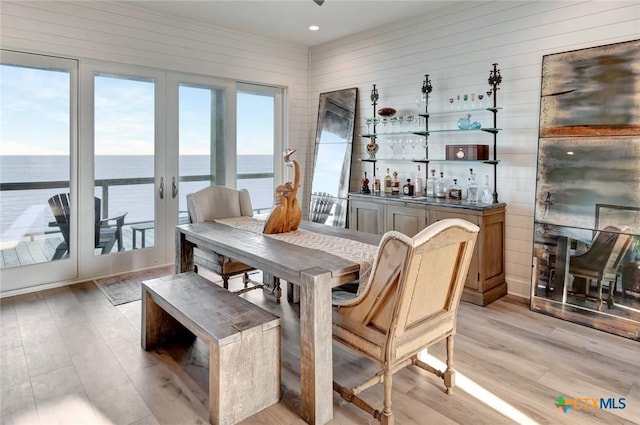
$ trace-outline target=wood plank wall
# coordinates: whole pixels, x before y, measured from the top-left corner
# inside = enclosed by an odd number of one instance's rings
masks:
[[[507,203],[506,254],[506,269],[509,292],[529,298],[536,174],[541,63],[543,55],[640,38],[640,2],[571,2],[473,1],[468,2],[452,2],[449,7],[421,16],[312,48],[310,62],[310,118],[312,122],[317,113],[318,93],[349,87],[359,87],[359,131],[365,131],[364,118],[371,115],[372,109],[369,98],[372,84],[377,84],[380,96],[379,106],[391,106],[404,113],[416,112],[415,97],[419,93],[425,74],[429,74],[434,87],[432,111],[449,109],[448,98],[459,94],[486,91],[491,64],[497,62],[504,78],[497,98],[504,111],[498,115],[498,127],[506,129],[498,136],[498,189],[500,201]],[[351,190],[358,190],[364,170],[371,173],[371,164],[356,161],[366,156],[366,139],[357,138],[354,147]],[[447,176],[466,182],[468,167],[437,164],[434,168],[443,170]],[[397,170],[402,180],[416,173],[417,166],[395,163],[378,165],[383,176],[387,166]],[[432,137],[434,148],[437,143],[456,143],[455,137]],[[475,142],[465,138],[466,143],[489,143],[491,139],[486,137]],[[449,117],[451,127],[455,127],[458,115]],[[475,172],[481,175],[490,173],[490,167]],[[477,115],[480,121],[488,121],[490,117]]]

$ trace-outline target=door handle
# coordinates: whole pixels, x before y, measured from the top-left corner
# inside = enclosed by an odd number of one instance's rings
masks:
[[[159,195],[160,199],[164,199],[164,181],[163,177],[160,178]]]
[[[178,188],[176,184],[176,179],[174,175],[172,178],[172,199],[176,199],[175,198],[178,194]]]

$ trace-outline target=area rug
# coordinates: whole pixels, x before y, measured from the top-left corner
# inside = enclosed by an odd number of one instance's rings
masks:
[[[141,298],[141,285],[143,281],[163,276],[174,274],[174,266],[172,265],[139,271],[93,280],[96,285],[105,295],[114,306],[140,300]]]

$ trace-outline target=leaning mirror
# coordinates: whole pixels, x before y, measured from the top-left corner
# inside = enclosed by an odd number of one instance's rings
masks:
[[[349,88],[320,94],[315,142],[314,159],[308,220],[338,227],[346,227],[347,205],[347,196],[349,188],[352,148],[357,98],[357,88]]]

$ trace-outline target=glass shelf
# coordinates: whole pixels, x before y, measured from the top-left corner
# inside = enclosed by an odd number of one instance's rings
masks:
[[[444,115],[461,114],[473,112],[482,112],[486,111],[491,112],[497,112],[503,109],[502,107],[485,107],[487,108],[481,107],[483,108],[478,108],[458,110],[442,111],[430,112],[426,114],[420,113],[419,115],[423,117],[430,116],[439,116]]]
[[[494,164],[498,164],[501,160],[458,160],[436,159],[432,159],[418,158],[414,159],[390,158],[380,158],[372,159],[366,158],[358,159],[362,162],[369,162],[374,163],[379,161],[390,162],[407,162],[422,163],[437,162],[456,163],[460,164],[467,163],[477,163]]]
[[[374,137],[379,138],[385,136],[407,135],[410,134],[426,136],[432,133],[445,133],[450,132],[466,133],[477,132],[482,131],[492,133],[497,133],[504,129],[500,128],[494,128],[484,127],[479,129],[469,129],[465,130],[457,129],[447,129],[435,130],[423,131],[419,130],[415,131],[393,132],[363,134],[359,136],[365,138],[370,138]]]

